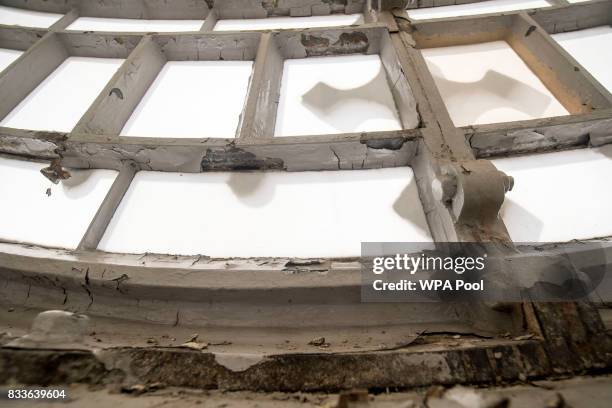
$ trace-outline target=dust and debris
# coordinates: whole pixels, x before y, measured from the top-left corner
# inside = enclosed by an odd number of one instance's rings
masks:
[[[150,384],[135,384],[121,387],[121,392],[128,394],[140,395],[149,392],[155,391],[160,389],[165,388],[165,384],[159,382],[155,382]]]
[[[330,345],[330,343],[326,342],[326,338],[324,337],[318,337],[313,339],[307,344],[310,345],[324,348],[328,348]]]
[[[495,395],[487,395],[475,389],[461,386],[456,386],[444,392],[443,400],[456,403],[459,407],[470,408],[505,408],[509,407],[510,401],[507,397]]]
[[[530,333],[530,334],[523,335],[514,337],[514,340],[518,341],[534,339],[535,335]]]
[[[462,386],[455,386],[449,389],[439,385],[429,387],[425,394],[424,401],[426,407],[482,408],[506,408],[510,406],[510,399],[505,396],[482,392],[479,390]]]
[[[553,397],[546,401],[546,403],[545,407],[548,408],[570,408],[570,407],[565,401],[563,397],[560,393],[557,392]]]
[[[341,392],[338,398],[337,402],[334,407],[337,408],[347,408],[368,405],[370,398],[367,389],[352,389],[354,390],[345,391]]]
[[[195,341],[184,342],[180,347],[182,347],[187,348],[195,350],[203,350],[208,348],[208,343],[204,343]]]
[[[209,343],[209,346],[223,346],[232,345],[233,343],[229,341],[224,341],[226,340],[219,342]]]
[[[202,342],[198,341],[199,335],[198,333],[194,333],[186,342],[182,343],[180,347],[191,348],[189,349],[199,350],[203,350],[207,348],[208,348],[209,344],[205,342]]]
[[[10,347],[28,348],[78,349],[84,348],[84,341],[89,324],[89,319],[86,315],[82,315],[61,310],[48,310],[38,314],[33,320],[30,331],[23,336],[9,343]]]
[[[426,391],[425,395],[425,399],[426,401],[430,398],[441,398],[445,392],[446,390],[443,386],[439,385],[434,385],[429,387]]]

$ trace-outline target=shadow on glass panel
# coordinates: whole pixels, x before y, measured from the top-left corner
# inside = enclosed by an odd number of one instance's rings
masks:
[[[227,184],[230,188],[232,192],[241,203],[250,207],[262,207],[269,203],[273,200],[275,193],[275,184],[266,179],[266,172],[240,173],[232,172],[227,180]]]
[[[59,181],[64,194],[71,199],[78,199],[86,196],[96,189],[97,184],[102,180],[98,177],[92,177],[93,172],[89,170],[85,170],[69,169],[70,174],[71,176],[67,179]]]
[[[453,105],[456,116],[461,116],[463,123],[478,123],[480,118],[489,112],[500,107],[514,110],[533,117],[541,117],[549,106],[553,99],[549,96],[518,80],[493,70],[487,70],[484,76],[479,81],[469,82],[453,81],[445,78],[443,72],[435,63],[429,62],[428,66],[447,105]],[[469,103],[461,103],[461,101],[469,101]]]
[[[369,82],[354,88],[342,89],[331,86],[325,82],[319,82],[302,96],[302,104],[321,119],[334,127],[341,132],[345,129],[355,130],[372,116],[357,110],[350,112],[343,108],[354,102],[361,104],[364,103],[368,104],[370,109],[381,109],[391,115],[397,115],[397,111],[392,98],[390,98],[381,90],[388,86],[386,74],[381,66],[379,71]]]
[[[423,211],[420,200],[417,202],[412,198],[420,196],[417,189],[416,179],[413,177],[403,190],[393,204],[393,209],[399,216],[408,221],[413,225],[418,228],[424,233],[429,233],[429,228],[423,215]]]
[[[500,212],[500,217],[503,218],[511,236],[514,241],[530,241],[539,242],[544,226],[543,222],[536,216],[518,203],[510,198],[506,198]]]

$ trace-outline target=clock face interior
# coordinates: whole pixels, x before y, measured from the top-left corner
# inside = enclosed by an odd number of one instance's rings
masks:
[[[275,392],[336,392],[343,389],[406,390],[438,384],[504,384],[609,370],[605,334],[612,326],[612,285],[606,286],[612,240],[612,1],[604,0],[262,0],[44,0],[0,1],[0,385],[4,384],[2,361],[15,361],[17,384],[25,378],[38,385],[57,380],[26,372],[41,354],[79,351],[92,360],[108,385],[117,381],[110,371],[129,365],[131,378],[150,392],[161,382],[179,387]],[[460,244],[461,252],[494,244],[492,269],[505,277],[497,282],[562,294],[549,304],[523,291],[518,301],[461,299],[438,292],[415,301],[366,298],[364,290],[372,248],[385,254],[404,242],[423,253]],[[576,297],[575,282],[590,290],[587,296]],[[73,380],[90,384],[93,373]],[[170,373],[189,373],[170,382]]]

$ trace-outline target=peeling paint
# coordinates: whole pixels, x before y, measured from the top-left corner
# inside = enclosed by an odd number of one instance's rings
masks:
[[[265,360],[265,356],[258,354],[251,354],[243,353],[239,354],[223,353],[213,353],[215,358],[215,362],[231,371],[236,372],[242,372],[247,370],[251,367],[256,365]]]
[[[201,167],[202,171],[215,171],[238,170],[284,170],[283,159],[262,157],[261,159],[252,153],[236,147],[232,146],[228,148],[207,149],[206,153],[201,162]]]

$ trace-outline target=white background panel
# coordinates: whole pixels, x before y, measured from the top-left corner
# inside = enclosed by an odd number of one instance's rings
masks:
[[[94,58],[86,57],[69,57],[54,71],[11,112],[0,122],[0,126],[25,129],[70,132],[82,116],[87,110],[122,63],[123,59]]]
[[[118,172],[110,170],[69,170],[73,177],[55,185],[41,174],[40,170],[49,165],[39,163],[9,159],[0,157],[0,239],[71,249],[76,248],[103,200]],[[51,195],[46,195],[49,188]]]
[[[533,119],[546,117],[568,115],[567,111],[505,41],[495,41],[469,45],[434,48],[421,50],[451,117],[456,126],[461,126]]]
[[[546,7],[551,5],[548,1],[544,0],[492,0],[480,2],[457,5],[416,9],[411,9],[407,10],[409,17],[416,20],[453,17],[505,12],[517,10]]]
[[[224,172],[184,174],[141,171],[137,174],[109,226],[99,246],[102,251],[140,253],[146,252],[227,257],[278,256],[310,257],[329,256],[359,256],[361,241],[431,241],[412,171],[405,167],[384,169],[351,171],[228,173]]]
[[[0,5],[0,24],[11,25],[16,25],[30,27],[35,27],[46,28],[52,25],[64,15],[58,14],[41,12],[4,6]]]
[[[551,36],[590,73],[594,77],[605,87],[612,92],[612,26],[601,26],[587,29],[564,33],[555,34]]]
[[[0,48],[0,72],[4,70],[7,67],[20,56],[23,52],[24,51],[10,49]]]
[[[67,27],[67,30],[94,31],[138,32],[169,32],[192,31],[199,31],[204,22],[203,20],[154,20],[132,19],[103,18],[87,17],[79,17]]]
[[[226,19],[218,20],[213,29],[215,31],[263,30],[322,27],[331,26],[344,26],[364,23],[362,14],[333,14],[325,16],[299,17],[273,17],[258,19]]]
[[[575,239],[584,239],[612,235],[612,144],[596,149],[584,149],[500,159],[494,160],[495,167],[515,178],[514,189],[507,194],[501,213],[512,239],[518,242],[563,242]]]
[[[284,63],[280,100],[276,121],[275,136],[290,136],[320,134],[332,134],[367,131],[401,130],[401,125],[393,98],[389,87],[384,68],[378,55],[353,55],[349,56],[317,57],[301,59],[288,59]]]
[[[235,136],[241,113],[245,103],[245,99],[252,70],[252,61],[171,61],[166,63],[122,130],[121,135],[128,136],[173,137],[193,138],[216,137],[231,138]]]

